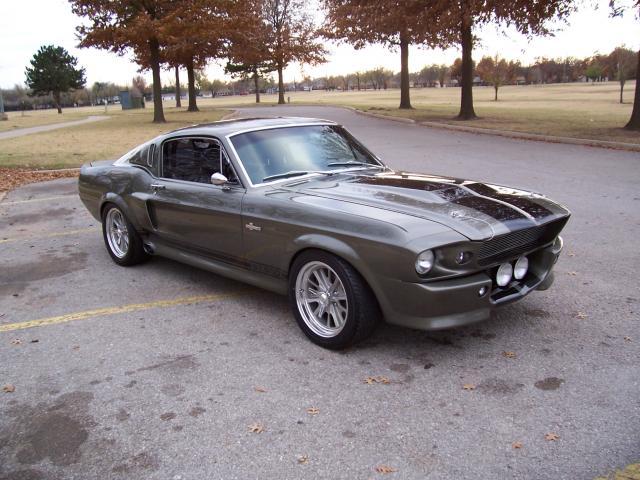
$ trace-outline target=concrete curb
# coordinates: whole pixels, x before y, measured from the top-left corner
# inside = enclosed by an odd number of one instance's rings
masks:
[[[76,167],[77,168],[52,169],[42,170],[31,170],[32,172],[39,173],[46,173],[67,172],[78,172],[80,171],[80,167]]]
[[[509,138],[536,141],[594,147],[629,151],[640,152],[640,144],[632,144],[628,143],[555,136],[513,131],[504,131],[477,127],[458,125],[454,125],[430,121],[418,122],[412,119],[390,116],[364,111],[348,106],[327,105],[350,110],[364,116],[400,122],[408,124],[418,125],[430,128],[436,128],[478,134],[499,136]]]

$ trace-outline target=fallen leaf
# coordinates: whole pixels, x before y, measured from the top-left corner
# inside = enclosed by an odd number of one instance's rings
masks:
[[[262,433],[264,430],[264,426],[261,424],[256,422],[248,426],[250,432],[260,434],[258,433]]]
[[[268,391],[262,387],[254,387],[254,390],[257,392],[261,393],[265,393]]]
[[[625,336],[624,339],[624,341],[631,342],[632,340],[633,339],[629,336]]]
[[[463,387],[464,390],[469,390],[467,391],[475,390],[476,386],[477,385],[471,384],[464,384]]]
[[[583,319],[588,318],[588,315],[583,312],[577,312],[575,316],[575,318],[579,319]]]
[[[394,468],[386,465],[379,465],[374,468],[377,473],[386,474],[397,472],[397,469]]]
[[[365,378],[364,383],[369,384],[369,385],[377,383],[388,384],[390,383],[390,379],[388,377],[384,376],[379,376],[371,377],[371,376]]]
[[[14,339],[9,342],[13,345],[20,345],[22,343],[20,339]]]
[[[73,346],[72,349],[77,351],[78,350],[80,349],[80,346],[76,345],[77,346]]]
[[[306,409],[307,413],[311,415],[316,415],[320,413],[320,410],[316,407],[311,407]]]
[[[307,464],[309,460],[309,459],[307,455],[302,455],[298,456],[297,460],[299,464]]]
[[[552,433],[548,433],[545,435],[545,439],[548,441],[554,441],[559,439],[560,437],[558,434],[554,433],[550,432]]]
[[[29,342],[32,343],[38,343],[39,341],[39,339],[33,339]]]
[[[512,448],[515,449],[521,449],[523,446],[524,445],[520,442],[518,441],[512,443]]]
[[[516,353],[512,351],[503,351],[502,354],[504,357],[509,358],[516,358]]]
[[[575,257],[575,253],[568,253],[567,255],[570,257]]]
[[[573,276],[577,276],[577,272],[573,271],[569,271],[571,272],[567,272],[568,275]]]
[[[7,384],[3,386],[2,390],[6,393],[11,393],[15,391],[15,386],[11,384]]]

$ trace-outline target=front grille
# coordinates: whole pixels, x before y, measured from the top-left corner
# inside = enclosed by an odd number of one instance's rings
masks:
[[[495,237],[483,243],[478,252],[478,264],[484,266],[511,258],[518,255],[535,249],[551,242],[555,239],[565,225],[567,219],[563,218],[537,227],[533,227],[509,233]]]

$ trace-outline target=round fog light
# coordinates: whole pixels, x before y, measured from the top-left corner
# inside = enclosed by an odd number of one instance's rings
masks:
[[[514,269],[514,277],[518,280],[523,279],[526,275],[528,270],[529,262],[527,257],[523,256],[517,260]]]
[[[478,293],[479,297],[483,297],[487,292],[487,290],[488,290],[486,286],[483,286],[479,289]]]
[[[510,282],[512,278],[513,269],[510,263],[503,263],[498,269],[496,276],[496,281],[499,286],[503,287],[507,286]]]

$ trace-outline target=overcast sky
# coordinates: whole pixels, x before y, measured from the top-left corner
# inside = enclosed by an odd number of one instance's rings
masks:
[[[137,66],[131,62],[128,56],[120,57],[111,53],[94,49],[78,49],[75,28],[81,21],[72,14],[67,0],[0,0],[0,87],[7,88],[24,82],[24,71],[31,57],[41,45],[50,44],[62,46],[79,59],[79,64],[86,68],[88,85],[96,81],[110,81],[120,84],[128,84],[137,72]],[[617,46],[624,44],[635,50],[640,49],[640,21],[628,13],[624,18],[609,18],[608,0],[598,0],[601,5],[598,9],[584,8],[570,18],[569,24],[561,26],[553,38],[535,38],[531,41],[511,30],[504,32],[491,25],[476,32],[482,41],[474,50],[474,58],[478,59],[485,54],[493,55],[497,53],[508,59],[518,59],[525,63],[531,62],[538,57],[589,56],[596,52],[607,53]],[[285,71],[285,81],[300,80],[303,75],[320,76],[340,74],[383,66],[394,71],[399,71],[399,54],[376,45],[357,52],[349,46],[328,44],[330,54],[327,63],[314,67],[292,65]],[[459,54],[458,49],[440,50],[429,50],[412,47],[410,54],[410,71],[419,71],[426,63],[451,63]],[[206,69],[210,78],[223,78],[223,68],[214,63]],[[163,75],[163,82],[170,83],[173,77],[172,73],[166,71]]]

